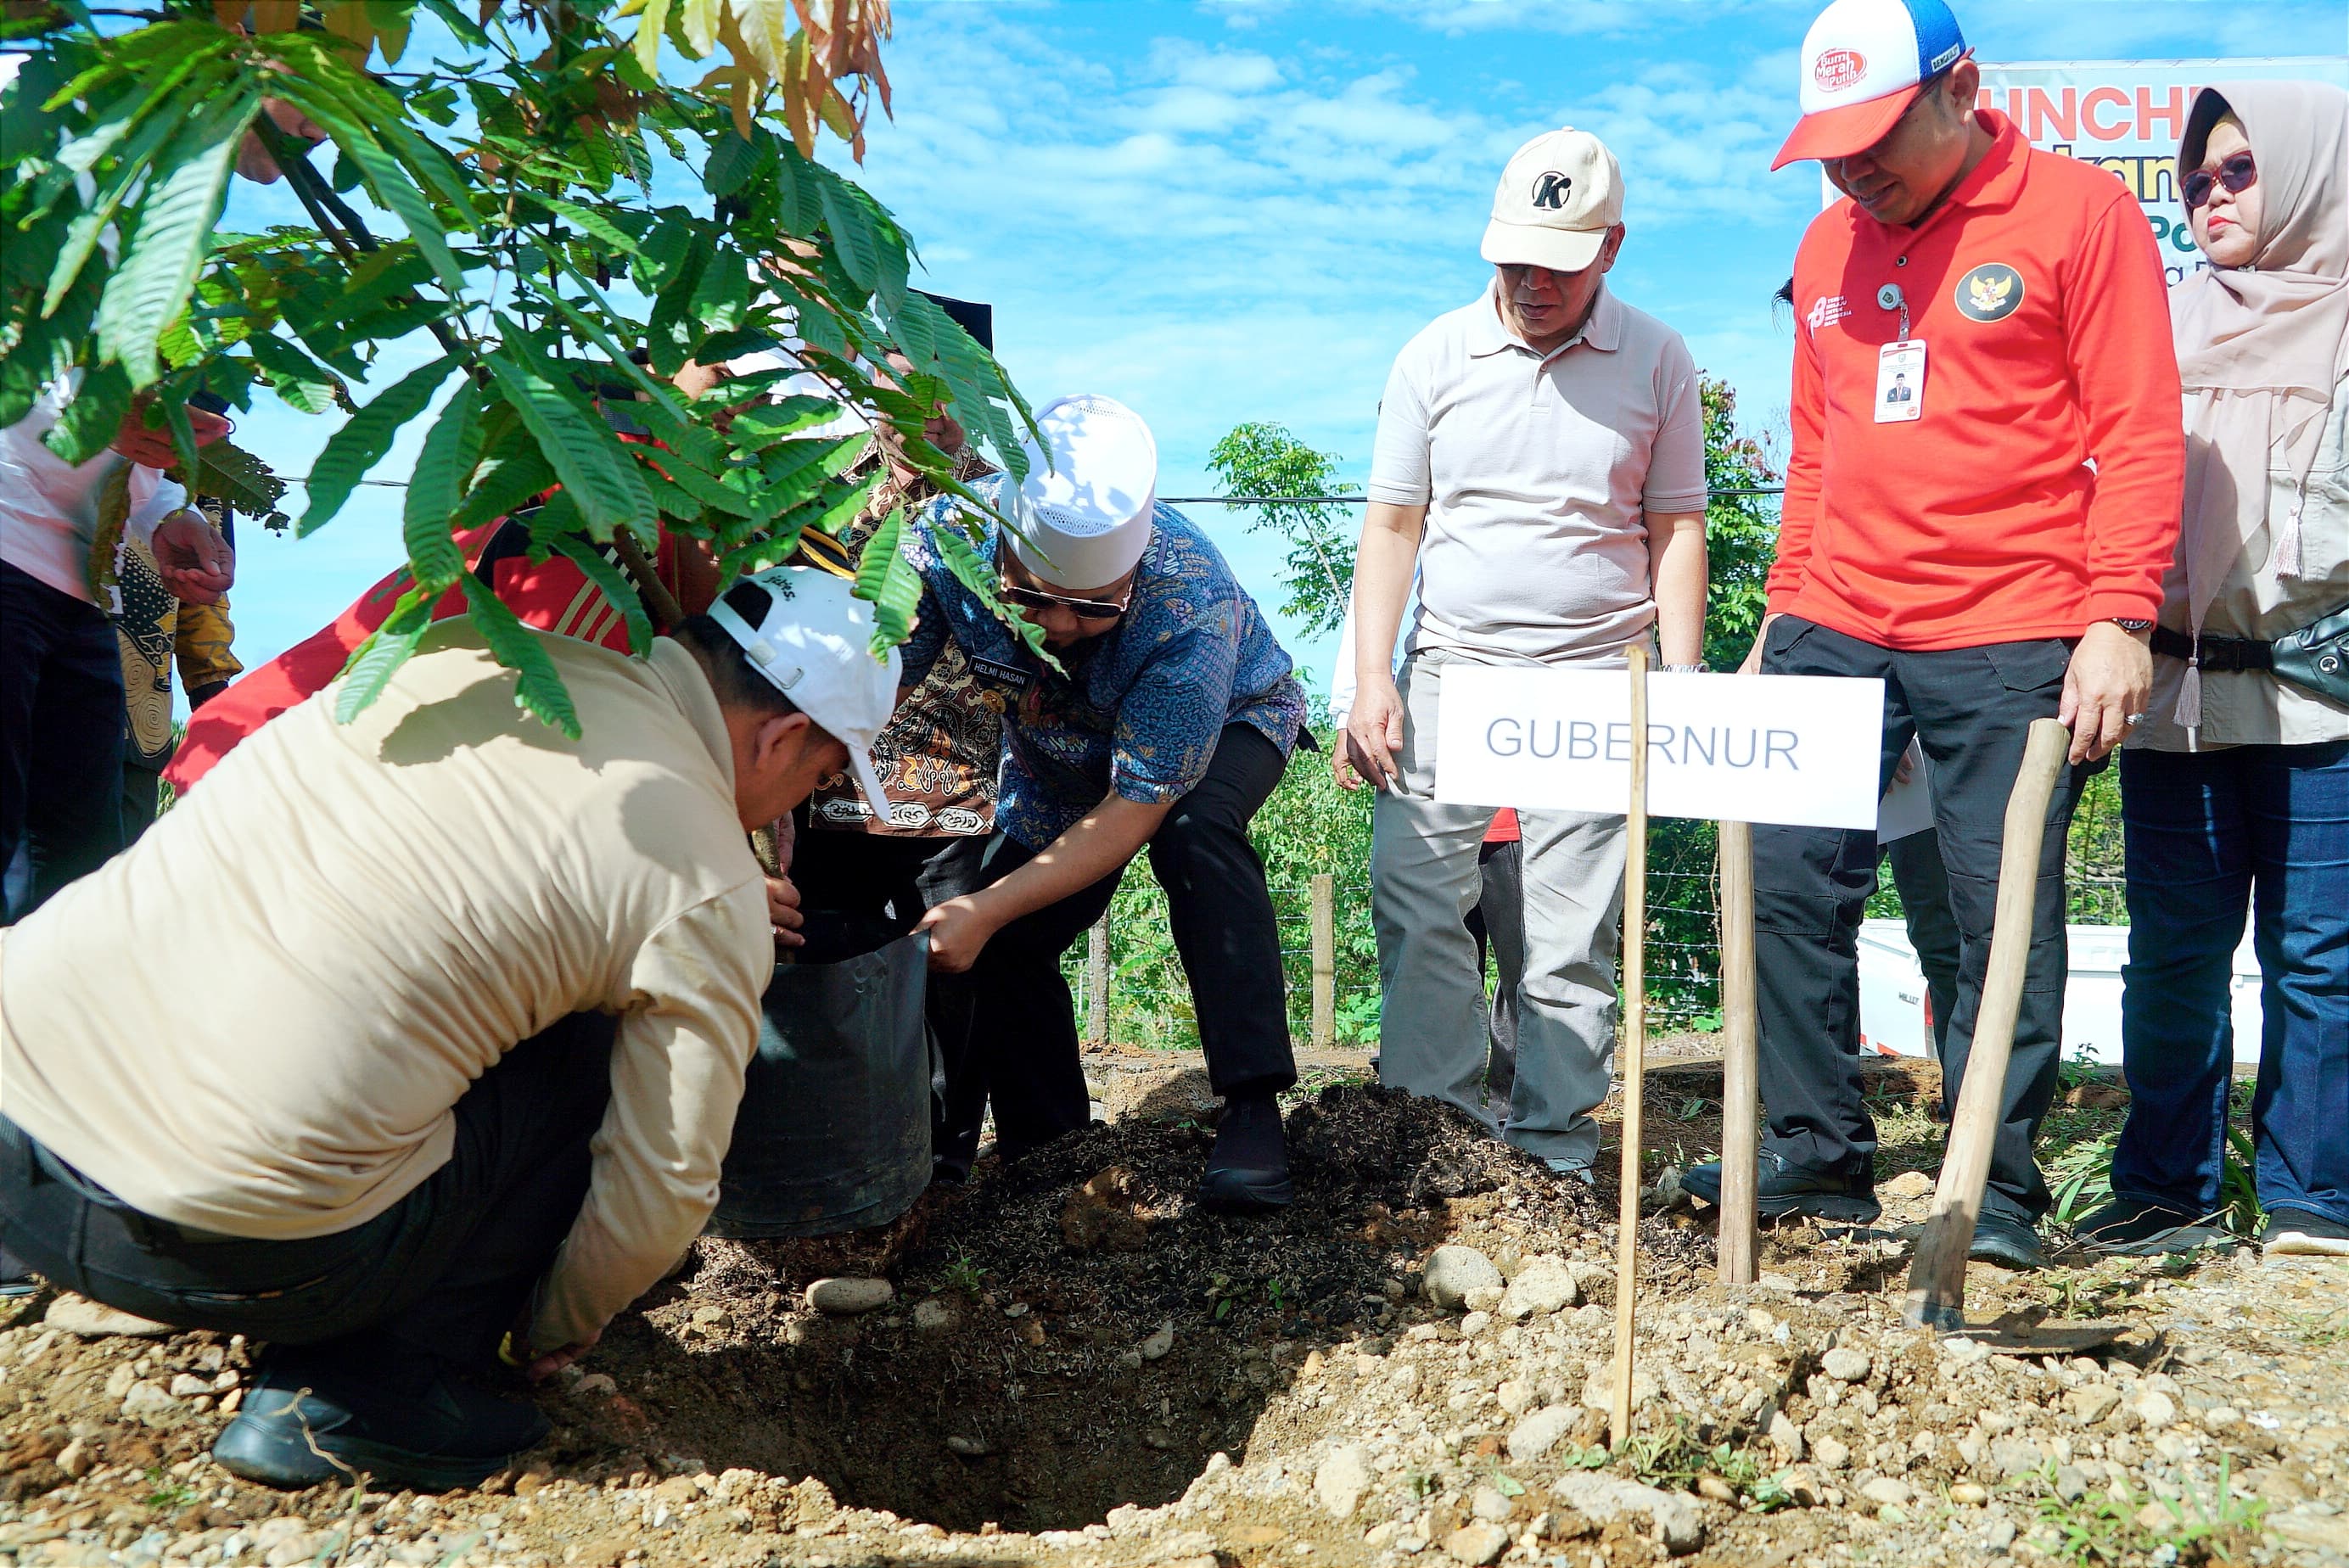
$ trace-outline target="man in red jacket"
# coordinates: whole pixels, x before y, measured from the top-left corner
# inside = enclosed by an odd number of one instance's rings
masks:
[[[1931,761],[1939,831],[1963,943],[1961,985],[1944,1062],[1961,1079],[1986,969],[2006,801],[2032,720],[2054,716],[2073,729],[2072,764],[2049,809],[2028,971],[1990,1181],[1971,1255],[2017,1269],[2041,1261],[2035,1226],[2049,1201],[2030,1147],[2056,1082],[2064,974],[2064,836],[2081,783],[2143,712],[2151,678],[2147,637],[2177,533],[2183,474],[2178,377],[2168,334],[2163,274],[2149,231],[2128,191],[2101,169],[2032,149],[2005,118],[1976,107],[1980,73],[1942,0],[1835,0],[1812,26],[1802,55],[1803,117],[1777,160],[1817,159],[1845,197],[1812,222],[1796,257],[1793,446],[1766,623],[1748,669],[1883,680],[1885,779],[1914,735]],[[1875,1127],[1862,1101],[1858,1070],[1857,934],[1877,862],[1872,833],[1757,826],[1754,849],[1764,1093],[1770,1114],[1760,1186],[1762,1212],[1872,1220]],[[1698,1196],[1718,1194],[1717,1165],[1690,1173]]]

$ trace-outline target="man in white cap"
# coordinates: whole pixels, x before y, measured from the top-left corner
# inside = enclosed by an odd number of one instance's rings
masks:
[[[1060,398],[1037,415],[1051,459],[1031,444],[1025,482],[983,481],[979,489],[1018,528],[1007,540],[991,522],[972,547],[948,501],[909,534],[908,552],[926,580],[918,629],[904,652],[908,680],[918,678],[949,637],[1006,698],[1005,756],[980,892],[937,905],[925,918],[936,969],[969,973],[974,1011],[965,1065],[947,1083],[948,1138],[975,1148],[981,1114],[992,1099],[999,1149],[1011,1157],[1090,1121],[1072,1003],[1060,957],[1105,911],[1127,863],[1146,845],[1169,906],[1214,1088],[1226,1103],[1200,1189],[1205,1202],[1239,1211],[1280,1206],[1292,1197],[1276,1093],[1295,1082],[1274,909],[1247,828],[1281,778],[1307,706],[1290,661],[1214,545],[1182,513],[1155,501],[1157,455],[1149,428],[1131,409],[1103,396]],[[964,585],[967,574],[997,573],[1001,596],[1037,630],[1061,668],[1046,665]]]
[[[745,829],[771,822],[845,765],[879,798],[864,750],[895,700],[896,660],[872,656],[870,610],[835,576],[781,568],[747,581],[638,660],[573,638],[513,630],[564,682],[582,733],[573,740],[517,709],[515,683],[467,622],[442,623],[350,724],[336,721],[338,683],[262,727],[129,850],[0,935],[0,1239],[53,1283],[143,1317],[265,1340],[272,1349],[213,1457],[234,1474],[292,1489],[365,1471],[385,1491],[472,1485],[544,1435],[543,1418],[464,1378],[504,1358],[540,1377],[574,1359],[688,1248],[712,1209],[774,953],[768,891]],[[157,889],[204,887],[210,917],[192,923]]]
[[[1697,368],[1678,333],[1617,298],[1604,282],[1623,242],[1621,179],[1614,157],[1597,137],[1569,128],[1534,138],[1509,160],[1481,247],[1495,276],[1474,302],[1437,318],[1400,353],[1383,396],[1354,584],[1356,695],[1347,721],[1341,772],[1376,786],[1371,872],[1382,988],[1380,1071],[1383,1083],[1450,1101],[1487,1123],[1483,973],[1463,917],[1480,899],[1479,849],[1494,812],[1433,799],[1442,674],[1459,664],[1622,667],[1628,645],[1658,642],[1668,668],[1701,667],[1706,580],[1702,409]],[[1609,1092],[1625,836],[1619,814],[1520,810],[1525,966],[1517,1003],[1517,1060],[1504,1135],[1563,1173],[1587,1180],[1599,1144],[1592,1112]],[[1399,682],[1392,665],[1415,564],[1422,588]]]
[[[1816,158],[1845,197],[1812,221],[1796,257],[1793,442],[1767,615],[1747,665],[1765,672],[1882,680],[1884,783],[1914,738],[1931,765],[1935,825],[1961,939],[1959,988],[1942,1056],[1951,1104],[1966,1070],[1988,956],[2006,808],[2033,720],[2055,717],[2072,727],[2071,762],[2050,807],[2038,875],[2032,946],[1990,1178],[1970,1255],[2013,1269],[2040,1262],[2035,1225],[2050,1201],[2031,1146],[2057,1081],[2064,975],[2064,832],[2083,781],[2144,710],[2151,677],[2147,639],[2178,527],[2183,475],[2178,374],[2168,334],[2163,267],[2134,196],[2093,164],[2034,150],[2008,119],[1977,104],[1981,76],[1943,0],[1836,0],[1812,25],[1801,53],[1801,116],[1777,162]],[[1759,1190],[1762,1212],[1870,1222],[1876,1130],[1860,1093],[1857,939],[1878,856],[1873,833],[1756,826],[1754,843],[1764,1093],[1770,1117]],[[1717,1164],[1685,1178],[1699,1197],[1718,1195]]]

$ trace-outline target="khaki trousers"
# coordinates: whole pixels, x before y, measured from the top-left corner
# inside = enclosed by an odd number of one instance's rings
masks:
[[[1371,882],[1382,991],[1379,1070],[1382,1084],[1448,1101],[1492,1127],[1482,1092],[1487,1053],[1487,1022],[1481,970],[1464,918],[1480,897],[1479,850],[1494,809],[1436,803],[1433,797],[1442,671],[1458,661],[1424,652],[1409,659],[1400,681],[1406,713],[1399,789],[1381,794],[1374,806]],[[1526,957],[1518,989],[1516,1074],[1505,1129],[1506,1140],[1543,1159],[1588,1167],[1599,1155],[1599,1129],[1591,1115],[1609,1092],[1618,1012],[1616,975],[1627,837],[1623,815],[1564,811],[1520,811]]]

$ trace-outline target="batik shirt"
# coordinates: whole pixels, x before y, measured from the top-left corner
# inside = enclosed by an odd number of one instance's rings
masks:
[[[949,499],[907,532],[905,549],[926,583],[918,627],[902,653],[905,684],[916,684],[951,638],[978,677],[1002,690],[1009,699],[996,823],[1011,840],[1040,850],[1085,816],[1108,793],[1148,805],[1175,802],[1203,780],[1224,727],[1243,722],[1288,753],[1305,716],[1306,699],[1288,656],[1215,546],[1185,515],[1161,503],[1154,512],[1154,535],[1139,564],[1129,611],[1106,633],[1056,653],[1066,673],[1054,672],[1033,655],[953,573],[941,557],[934,530],[957,526]],[[990,521],[974,551],[993,571],[999,531]],[[994,480],[976,488],[991,498]]]

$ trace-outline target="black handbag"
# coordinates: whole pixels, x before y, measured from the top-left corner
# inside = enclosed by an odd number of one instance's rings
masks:
[[[2157,625],[2151,639],[2151,650],[2213,672],[2264,670],[2312,694],[2349,707],[2349,605],[2272,642],[2205,634],[2198,643],[2187,634]]]

